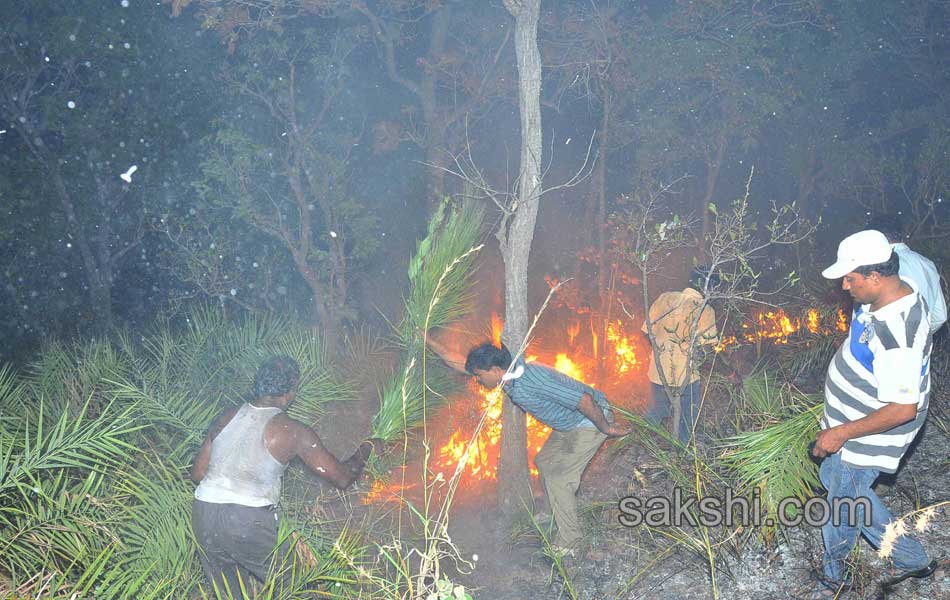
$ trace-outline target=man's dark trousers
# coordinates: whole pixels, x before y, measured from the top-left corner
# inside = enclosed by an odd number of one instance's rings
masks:
[[[221,598],[242,598],[241,581],[249,596],[253,583],[250,576],[262,582],[273,576],[274,564],[278,569],[285,566],[275,585],[276,591],[289,586],[292,576],[290,565],[283,561],[290,551],[290,544],[286,541],[278,547],[278,523],[276,507],[250,507],[234,504],[218,504],[195,500],[192,512],[192,525],[199,547],[199,555],[206,578],[216,586]]]

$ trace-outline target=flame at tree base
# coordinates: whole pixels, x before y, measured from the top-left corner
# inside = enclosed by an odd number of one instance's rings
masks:
[[[480,407],[485,413],[485,422],[479,434],[470,446],[471,433],[460,430],[454,431],[448,441],[441,446],[435,461],[436,470],[441,470],[448,476],[454,473],[456,466],[465,458],[465,476],[472,481],[487,481],[496,479],[502,427],[502,413],[504,393],[500,387],[492,390],[485,390],[473,382],[470,387],[481,398]],[[532,475],[538,475],[533,459],[540,450],[552,430],[534,419],[531,415],[527,415],[527,446]]]

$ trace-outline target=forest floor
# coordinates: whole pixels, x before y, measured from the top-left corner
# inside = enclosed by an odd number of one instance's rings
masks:
[[[671,543],[664,535],[619,525],[618,497],[632,494],[643,498],[668,495],[673,485],[665,473],[667,467],[640,453],[632,443],[616,454],[604,447],[584,474],[577,503],[586,516],[589,531],[584,550],[569,568],[577,598],[588,600],[666,599],[677,600],[714,598],[708,563],[702,554]],[[542,555],[540,537],[525,530],[514,544],[510,530],[498,531],[493,498],[483,497],[458,507],[449,531],[464,555],[478,553],[479,559],[474,570],[457,581],[475,589],[475,597],[496,600],[545,600],[570,597],[560,576],[552,572],[551,561]],[[822,546],[820,529],[803,526],[784,530],[770,547],[756,538],[746,542],[739,553],[725,543],[717,558],[716,579],[719,599],[801,599],[812,586],[810,572],[820,565]],[[896,478],[880,482],[875,490],[896,516],[918,508],[950,499],[950,437],[938,427],[929,426]],[[879,582],[886,578],[887,566],[864,540],[856,559],[859,588],[838,598],[881,599]],[[950,571],[945,563],[929,580],[906,580],[886,596],[891,600],[944,600],[950,598]],[[950,526],[945,511],[920,538],[932,559],[950,559]],[[636,469],[643,475],[642,481],[632,475]]]
[[[628,528],[619,523],[618,499],[632,494],[644,500],[656,496],[670,497],[673,487],[668,468],[635,442],[622,445],[610,441],[602,447],[584,474],[578,494],[578,506],[588,527],[581,553],[567,567],[575,597],[581,600],[715,599],[708,563],[700,545],[690,549],[671,540],[684,534],[698,541],[699,530]],[[490,486],[477,489],[461,488],[454,504],[448,529],[453,543],[474,568],[457,570],[446,561],[442,568],[454,583],[463,585],[479,600],[549,600],[572,597],[564,581],[541,551],[541,539],[526,517],[520,525],[504,527],[496,509],[496,497]],[[804,526],[782,529],[770,545],[747,532],[720,544],[716,559],[715,584],[721,599],[800,599],[814,586],[811,572],[820,565],[822,550],[820,529]],[[894,515],[903,515],[921,507],[950,500],[950,435],[946,430],[950,406],[946,394],[932,400],[930,420],[896,477],[881,477],[875,489]],[[932,558],[943,560],[943,565],[930,579],[904,581],[885,597],[890,600],[950,600],[950,511],[944,509],[919,538]],[[343,457],[366,432],[368,420],[375,411],[371,393],[364,398],[333,411],[319,427],[330,450]],[[858,588],[837,597],[855,599],[882,599],[880,582],[887,577],[888,564],[862,539],[855,558]],[[707,458],[720,451],[711,443],[701,444],[701,451]],[[712,530],[712,540],[724,540],[729,532]],[[538,480],[532,482],[536,498],[544,504]]]
[[[619,525],[616,501],[618,490],[631,490],[643,498],[665,494],[671,485],[660,464],[639,458],[634,450],[608,458],[598,457],[585,476],[579,494],[580,506],[606,505],[587,514],[590,534],[586,542],[594,550],[574,563],[572,583],[580,599],[701,599],[714,598],[706,560],[698,554],[679,547],[666,556],[660,555],[671,546],[670,541]],[[506,532],[495,531],[491,511],[471,508],[457,512],[452,526],[453,538],[460,547],[479,553],[477,568],[461,581],[479,588],[477,597],[498,599],[527,600],[569,597],[559,576],[551,573],[550,561],[540,553],[540,540],[527,535],[523,543],[512,545]],[[773,599],[801,598],[809,585],[811,569],[819,564],[822,546],[819,530],[802,527],[788,530],[772,548],[754,541],[745,545],[740,559],[730,552],[721,553],[717,562],[719,597],[730,599]],[[947,437],[935,428],[930,428],[913,456],[901,472],[895,486],[879,486],[878,492],[895,513],[912,511],[917,494],[922,505],[950,498],[950,476],[947,472]],[[907,581],[890,596],[893,600],[950,598],[950,579],[944,569],[925,582]],[[885,565],[866,543],[862,543],[860,557],[862,590],[841,597],[876,598],[877,584],[884,576]],[[944,518],[921,538],[932,557],[944,558],[950,543],[950,531]],[[631,485],[631,474],[635,468],[644,474],[650,486]]]

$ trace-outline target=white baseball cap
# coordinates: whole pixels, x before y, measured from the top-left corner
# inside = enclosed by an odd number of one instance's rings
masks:
[[[824,277],[830,279],[836,279],[844,276],[859,267],[879,264],[889,261],[893,249],[884,234],[875,230],[863,230],[847,237],[840,242],[837,253],[837,261],[821,273]]]

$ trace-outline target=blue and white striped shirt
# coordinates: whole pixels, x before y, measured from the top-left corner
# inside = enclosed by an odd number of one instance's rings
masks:
[[[856,467],[872,468],[889,473],[896,472],[901,459],[926,419],[929,403],[930,381],[929,361],[932,343],[926,304],[917,293],[911,293],[871,313],[868,305],[857,306],[852,319],[848,338],[843,342],[829,366],[825,384],[825,403],[821,426],[825,429],[858,420],[884,407],[889,403],[915,404],[917,408],[916,418],[886,431],[848,440],[841,449],[841,460]]]
[[[587,385],[544,365],[518,361],[518,365],[524,365],[524,371],[521,376],[507,381],[503,385],[503,389],[513,403],[532,415],[537,420],[557,431],[564,431],[580,427],[595,428],[594,424],[578,410],[578,405],[584,393],[590,394],[596,405],[602,409],[609,421],[610,407],[605,395],[601,392]]]

